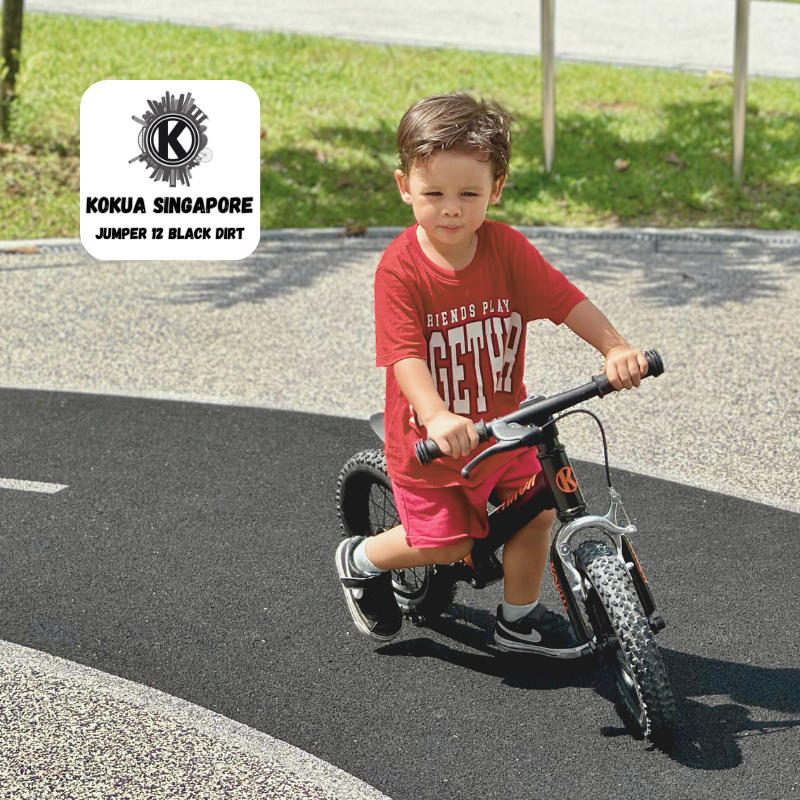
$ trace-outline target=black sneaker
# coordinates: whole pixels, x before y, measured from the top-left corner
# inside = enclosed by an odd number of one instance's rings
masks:
[[[575,636],[571,623],[561,615],[551,612],[540,602],[528,615],[514,622],[506,621],[503,616],[502,605],[498,606],[494,638],[495,643],[504,651],[529,653],[564,659],[577,658],[591,653],[591,648],[587,643],[579,644]]]
[[[342,540],[336,552],[336,564],[352,619],[359,631],[379,641],[390,641],[398,635],[402,626],[402,614],[394,595],[390,571],[382,572],[379,576],[366,577],[358,571],[353,563],[352,556],[353,551],[365,537],[359,536]]]

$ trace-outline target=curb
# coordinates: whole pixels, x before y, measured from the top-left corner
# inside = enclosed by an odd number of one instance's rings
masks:
[[[58,712],[59,703],[67,704],[65,698],[72,693],[85,694],[93,700],[85,706],[87,715],[96,714],[105,724],[114,725],[113,718],[102,718],[102,710],[119,708],[135,715],[137,710],[169,722],[164,735],[173,735],[172,744],[181,739],[195,741],[204,738],[216,743],[223,743],[225,748],[220,754],[227,759],[220,768],[226,775],[235,776],[239,758],[249,756],[260,764],[267,781],[261,795],[264,800],[299,800],[306,797],[324,797],[328,800],[391,800],[388,796],[358,778],[302,749],[191,702],[138,683],[11,642],[0,640],[0,657],[6,670],[19,676],[22,686],[29,675],[34,682],[55,683],[59,690],[45,699],[50,719]],[[159,750],[157,741],[139,742],[144,749]]]
[[[566,228],[549,226],[511,226],[531,239],[645,240],[650,241],[693,241],[731,243],[750,243],[770,247],[800,247],[800,231],[792,230],[773,231],[769,230],[725,228]],[[260,236],[260,242],[277,242],[290,241],[296,245],[314,246],[323,243],[330,244],[338,240],[343,244],[355,242],[387,241],[397,237],[406,226],[369,227],[363,234],[347,235],[344,228],[323,228],[315,229],[297,228],[263,229]],[[15,240],[0,241],[0,254],[19,254],[13,252],[19,248],[34,248],[41,253],[53,253],[85,250],[79,238]]]

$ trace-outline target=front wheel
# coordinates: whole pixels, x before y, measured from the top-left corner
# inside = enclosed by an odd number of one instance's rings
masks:
[[[337,507],[344,536],[373,536],[401,524],[396,508],[383,450],[375,449],[360,452],[351,458],[342,469],[337,482]],[[392,571],[392,580],[395,596],[401,609],[406,616],[427,620],[437,618],[450,606],[456,591],[456,584],[441,568],[424,566]]]
[[[676,726],[676,711],[675,702],[660,651],[641,605],[632,580],[609,544],[598,541],[586,541],[575,552],[576,562],[590,586],[586,602],[587,613],[599,643],[605,645],[608,663],[615,677],[625,707],[632,721],[645,737],[657,745],[667,747],[674,741]]]

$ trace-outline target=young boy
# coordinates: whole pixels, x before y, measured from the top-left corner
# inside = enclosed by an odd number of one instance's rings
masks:
[[[336,563],[351,616],[360,631],[379,641],[389,641],[399,634],[403,618],[391,588],[391,570],[457,562],[470,554],[474,539],[488,535],[487,500],[492,489],[502,502],[526,486],[540,468],[534,449],[492,455],[463,479],[459,470],[491,443],[479,444],[474,422],[493,419],[515,410],[526,395],[523,379],[527,321],[546,318],[570,328],[604,355],[606,375],[616,389],[636,387],[648,369],[643,353],[630,347],[585,295],[545,261],[523,235],[508,226],[485,220],[487,206],[499,202],[508,170],[510,139],[508,114],[497,105],[460,93],[422,99],[407,111],[397,131],[401,167],[395,174],[401,198],[412,207],[417,223],[402,233],[386,250],[375,273],[376,365],[386,367],[385,453],[401,525],[372,537],[346,538],[337,549]],[[537,601],[547,560],[554,512],[547,509],[517,533],[503,547],[504,601],[498,608],[494,639],[499,648],[565,658],[577,657],[580,650],[569,622]],[[424,468],[416,461],[413,442],[431,437],[447,455]]]

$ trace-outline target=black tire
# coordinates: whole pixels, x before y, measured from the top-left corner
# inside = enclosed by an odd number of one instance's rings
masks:
[[[575,555],[580,570],[592,586],[586,602],[587,613],[597,639],[608,647],[604,651],[616,680],[628,719],[642,735],[660,747],[669,747],[674,740],[676,729],[676,705],[661,654],[630,577],[611,546],[606,542],[586,541],[577,548]]]
[[[360,535],[372,536],[401,524],[395,505],[390,479],[387,473],[385,455],[382,449],[361,451],[346,462],[340,474],[337,483],[337,506],[343,537]],[[398,603],[405,616],[421,621],[432,620],[440,616],[451,604],[456,592],[456,584],[440,568],[427,566],[392,571],[392,583]]]

